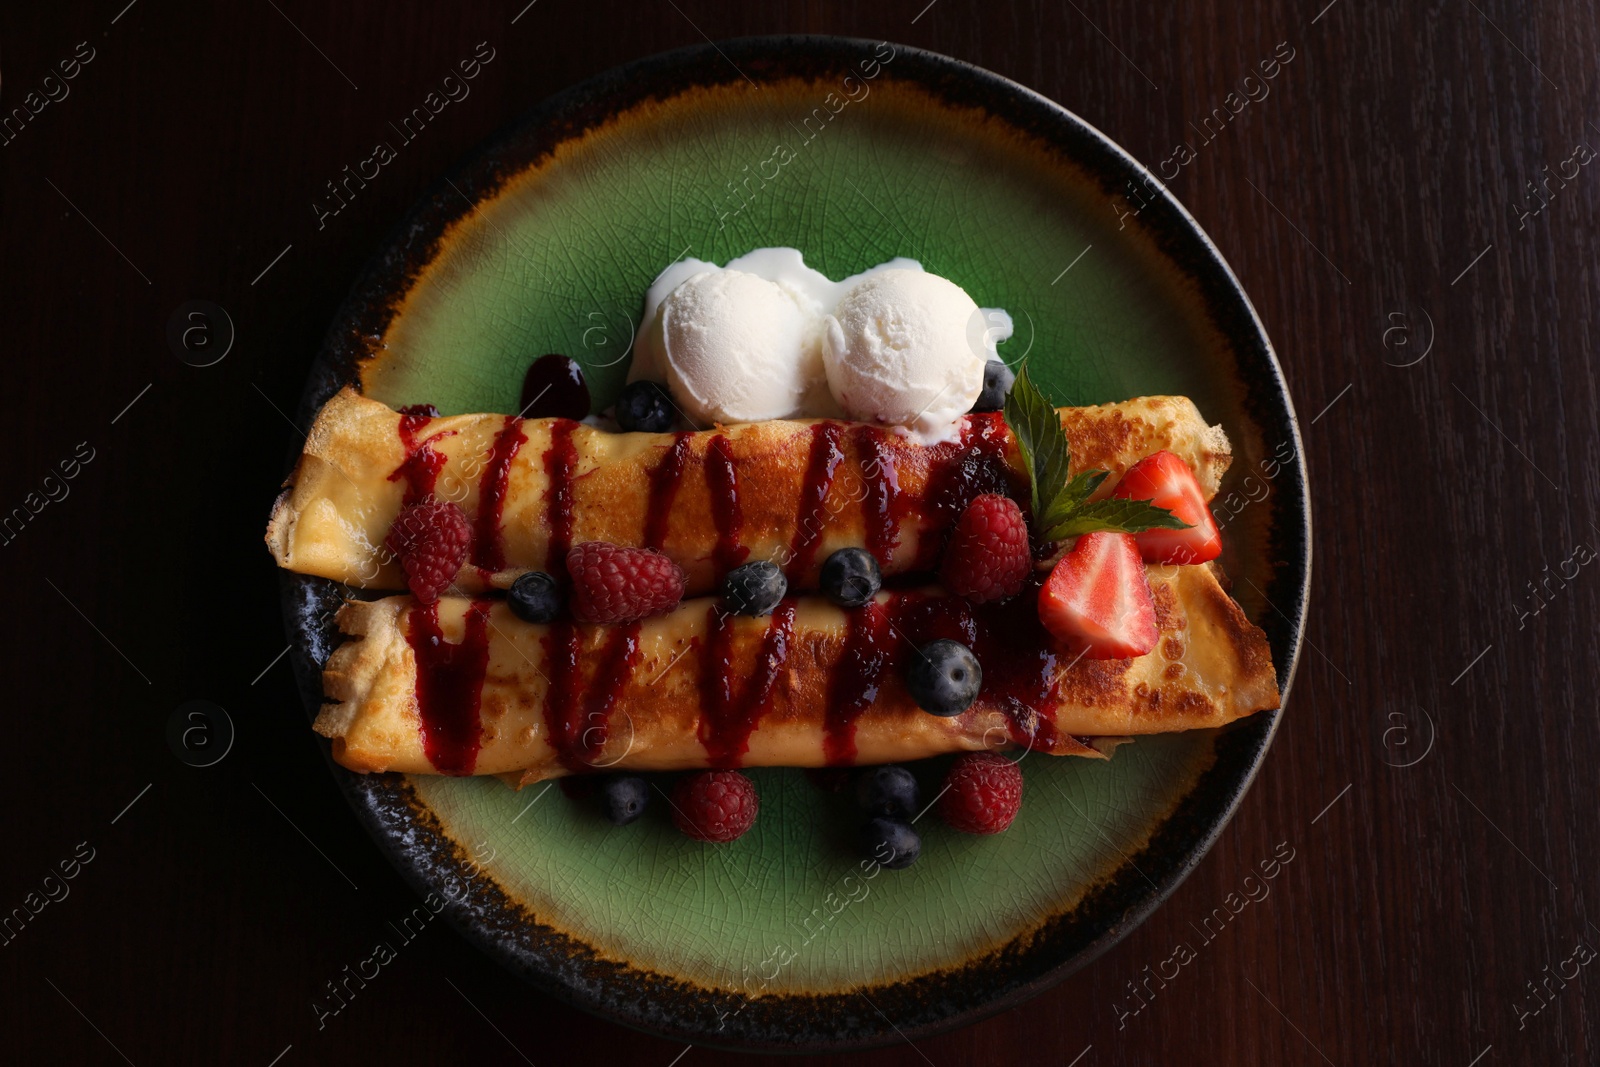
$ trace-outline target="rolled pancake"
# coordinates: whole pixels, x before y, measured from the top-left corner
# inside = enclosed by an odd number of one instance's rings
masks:
[[[880,593],[870,607],[847,613],[818,596],[785,600],[770,618],[728,616],[711,598],[686,601],[669,613],[626,626],[536,625],[520,621],[500,599],[446,598],[426,608],[407,596],[346,604],[338,618],[351,638],[331,655],[324,677],[327,703],[314,725],[334,742],[334,758],[353,771],[506,775],[520,784],[596,769],[664,770],[705,767],[850,765],[915,759],[948,752],[1023,745],[1053,755],[1100,756],[1111,738],[1217,726],[1279,704],[1266,638],[1222,589],[1211,565],[1147,567],[1161,638],[1154,652],[1124,661],[1075,659],[1040,626],[1035,606],[1037,582],[1004,604],[975,605],[933,589]],[[919,710],[902,683],[906,658],[939,636],[961,640],[975,650],[985,678],[977,701],[962,715],[946,719]]]
[[[838,547],[867,547],[888,576],[932,569],[946,532],[973,495],[994,490],[1027,500],[1027,480],[1014,444],[998,412],[964,417],[959,442],[926,447],[879,427],[831,420],[777,420],[682,434],[612,433],[568,420],[482,414],[436,417],[400,413],[347,387],[326,404],[314,423],[302,456],[274,508],[265,539],[279,566],[366,589],[404,590],[404,574],[382,543],[405,501],[431,496],[459,503],[473,524],[475,544],[454,585],[464,595],[507,586],[528,569],[561,574],[567,547],[589,539],[662,550],[686,570],[688,596],[710,593],[726,570],[747,560],[772,560],[784,566],[792,591],[815,590],[821,562]],[[1209,500],[1232,458],[1221,427],[1209,427],[1187,397],[1148,397],[1097,407],[1060,409],[1076,470],[1102,468],[1112,472],[1100,494],[1108,494],[1125,468],[1158,449],[1172,450],[1192,466]]]

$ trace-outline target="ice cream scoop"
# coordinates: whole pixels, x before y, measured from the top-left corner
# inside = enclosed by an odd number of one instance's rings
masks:
[[[670,390],[691,420],[704,424],[750,422],[791,416],[799,413],[808,391],[824,378],[815,320],[788,290],[764,278],[734,269],[699,272],[677,286],[661,303],[648,343],[655,351]]]
[[[988,327],[982,310],[961,287],[943,277],[920,270],[890,269],[867,276],[841,299],[833,314],[824,319],[822,358],[831,393],[849,417],[857,420],[904,427],[927,443],[951,437],[957,418],[970,410],[982,390],[985,363],[990,359],[998,330]]]
[[[995,343],[1011,335],[1011,320],[1003,310],[979,308],[960,286],[924,271],[917,261],[899,257],[837,282],[807,265],[795,248],[761,248],[720,265],[694,259],[679,260],[660,273],[647,292],[629,380],[663,382],[680,410],[699,426],[790,417],[849,417],[900,426],[927,443],[954,438],[956,418],[970,409],[981,388],[983,361],[994,357]]]

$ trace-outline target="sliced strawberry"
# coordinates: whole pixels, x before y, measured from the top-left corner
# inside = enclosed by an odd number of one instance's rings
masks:
[[[1088,659],[1130,658],[1144,655],[1154,649],[1159,637],[1153,602],[1134,535],[1097,532],[1082,535],[1073,548],[1060,559],[1039,593],[1038,610],[1042,623],[1054,636]]]
[[[1222,550],[1221,537],[1196,477],[1186,462],[1172,452],[1163,450],[1144,458],[1126,472],[1111,495],[1116,498],[1151,501],[1155,506],[1169,510],[1179,519],[1189,524],[1189,529],[1151,529],[1135,535],[1141,556],[1148,562],[1176,564],[1199,564],[1215,559]]]

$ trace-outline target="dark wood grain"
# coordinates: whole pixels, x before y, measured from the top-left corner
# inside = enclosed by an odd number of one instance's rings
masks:
[[[431,928],[320,1029],[311,998],[370,953],[375,928],[415,902],[346,813],[295,707],[260,523],[294,435],[286,420],[319,337],[364,259],[422,190],[480,140],[546,95],[622,61],[711,37],[815,31],[891,39],[959,56],[1023,82],[1082,115],[1154,167],[1281,45],[1294,57],[1170,182],[1240,275],[1279,349],[1304,428],[1315,510],[1315,576],[1306,652],[1275,750],[1223,839],[1168,903],[1099,963],[1023,1008],[945,1037],[853,1058],[880,1064],[1537,1064],[1597,1062],[1597,966],[1578,967],[1600,944],[1585,898],[1600,886],[1596,867],[1600,562],[1563,563],[1596,552],[1598,160],[1530,201],[1525,188],[1600,139],[1592,60],[1600,40],[1594,4],[1275,2],[928,4],[571,3],[489,4],[419,6],[250,0],[228,6],[113,0],[99,5],[12,4],[1,13],[6,113],[85,41],[94,55],[55,101],[0,144],[4,354],[11,399],[0,507],[16,507],[85,442],[94,458],[0,553],[7,601],[10,847],[0,879],[0,912],[18,905],[85,841],[94,858],[0,953],[8,1060],[77,1063],[577,1063],[710,1064],[739,1058],[616,1029],[529,993],[444,927]],[[486,39],[505,57],[322,230],[311,201],[461,56]],[[239,731],[229,759],[207,771],[174,760],[162,732],[175,706],[197,696],[225,705]],[[182,366],[163,339],[173,309],[194,298],[223,304],[238,329],[234,350],[216,367]],[[1278,847],[1294,858],[1212,941],[1197,928]],[[1181,941],[1196,953],[1170,980],[1151,979]]]

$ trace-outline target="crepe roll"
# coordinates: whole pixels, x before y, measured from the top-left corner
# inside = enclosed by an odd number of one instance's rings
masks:
[[[404,590],[404,572],[383,543],[403,505],[432,497],[457,503],[474,530],[471,550],[453,589],[466,595],[507,588],[524,572],[538,569],[561,577],[567,550],[576,543],[595,540],[662,550],[685,570],[689,597],[712,592],[726,572],[748,560],[771,560],[783,567],[792,592],[815,590],[821,563],[839,547],[867,548],[887,576],[932,570],[946,534],[973,495],[996,491],[1027,501],[1029,484],[1014,442],[999,412],[965,416],[955,442],[926,446],[882,427],[834,420],[778,420],[679,433],[614,433],[565,419],[527,419],[491,414],[436,416],[413,409],[400,413],[347,387],[329,401],[316,419],[301,457],[274,507],[265,540],[280,567],[371,590]],[[1147,397],[1116,404],[1059,410],[1077,470],[1102,468],[1112,472],[1099,494],[1108,494],[1127,467],[1160,448],[1175,452],[1193,468],[1209,500],[1232,458],[1222,428],[1207,425],[1191,401],[1181,397]]]
[[[332,739],[335,759],[353,771],[501,775],[518,784],[596,770],[674,770],[711,767],[860,765],[970,750],[1012,748],[1054,755],[1100,756],[1125,737],[1216,726],[1279,704],[1267,640],[1220,586],[1212,565],[1147,567],[1161,637],[1154,651],[1130,660],[1076,658],[1040,625],[1035,608],[1037,582],[1003,603],[975,605],[931,587],[880,593],[867,607],[847,612],[816,596],[788,597],[770,617],[729,615],[716,599],[686,600],[669,613],[627,625],[529,624],[513,614],[502,599],[447,597],[426,606],[407,596],[347,603],[337,619],[348,639],[327,662],[318,732]],[[980,694],[968,710],[948,719],[920,710],[903,683],[907,658],[939,637],[959,640],[974,650],[984,674]]]

